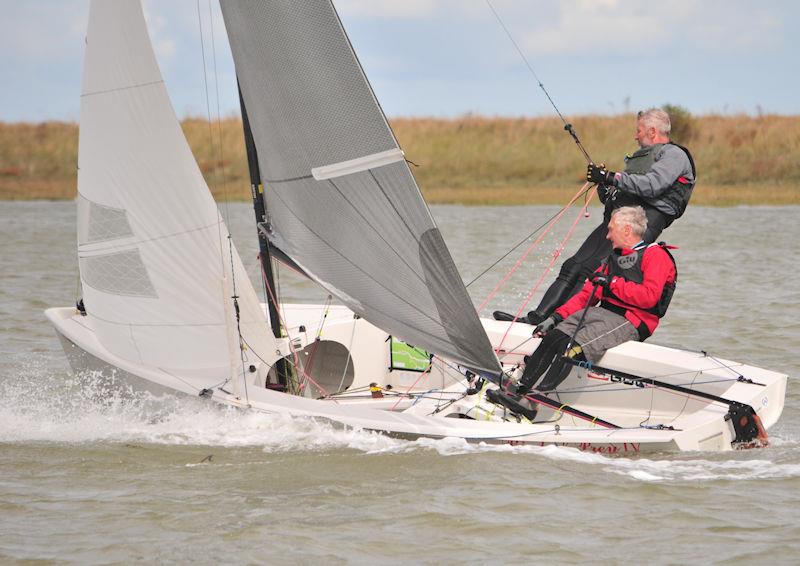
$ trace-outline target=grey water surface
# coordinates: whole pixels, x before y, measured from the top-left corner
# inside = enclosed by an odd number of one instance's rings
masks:
[[[0,204],[0,267],[0,563],[263,563],[267,564],[524,563],[755,563],[790,564],[800,562],[800,314],[800,284],[796,256],[800,234],[800,207],[693,208],[662,236],[678,246],[679,288],[667,317],[651,341],[703,350],[715,355],[790,374],[784,416],[772,430],[770,448],[730,453],[659,454],[626,458],[583,453],[573,449],[473,446],[451,439],[408,442],[319,423],[232,412],[195,399],[97,400],[70,374],[55,334],[41,312],[47,307],[73,304],[77,290],[74,202],[7,202]],[[555,207],[484,207],[438,206],[431,208],[467,283],[521,240],[525,243],[468,288],[476,305],[480,304],[533,241],[525,237],[559,210]],[[518,310],[559,246],[574,216],[571,211],[528,257],[482,311]],[[237,203],[222,207],[252,278],[258,275],[251,207]],[[279,284],[286,300],[321,301],[326,296],[309,283],[283,273]],[[581,218],[564,254],[568,254],[600,220],[600,209],[591,209],[591,218]],[[543,285],[524,310],[534,306]]]

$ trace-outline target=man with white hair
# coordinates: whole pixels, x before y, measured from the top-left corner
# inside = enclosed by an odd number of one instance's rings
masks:
[[[687,206],[694,186],[695,174],[692,158],[688,150],[670,141],[671,124],[669,115],[661,109],[654,108],[638,113],[635,139],[641,148],[625,159],[626,167],[625,172],[617,173],[607,170],[604,164],[598,165],[590,163],[587,170],[587,180],[599,184],[601,198],[606,204],[610,198],[616,206],[644,205],[648,220],[648,232],[645,236],[646,241],[653,242],[662,230],[683,214]]]
[[[669,138],[671,127],[669,115],[662,109],[652,108],[638,113],[635,137],[640,149],[625,158],[625,172],[612,172],[602,165],[588,164],[587,180],[598,184],[598,194],[605,207],[603,223],[590,234],[575,254],[563,263],[557,278],[546,291],[539,305],[518,321],[537,324],[546,318],[559,306],[578,290],[581,281],[594,271],[612,249],[605,237],[605,229],[613,210],[625,206],[641,206],[646,213],[648,226],[643,238],[646,244],[655,242],[662,231],[683,214],[690,199],[695,182],[695,169],[693,159],[687,149],[671,142]],[[494,315],[497,320],[512,320],[513,316],[497,310]]]
[[[571,367],[565,360],[566,356],[597,363],[608,349],[630,340],[643,340],[650,336],[665,313],[673,295],[677,278],[677,272],[674,260],[664,244],[646,244],[643,237],[647,230],[648,222],[644,208],[626,206],[613,211],[607,227],[607,238],[613,247],[612,253],[584,283],[580,292],[573,297],[537,326],[533,333],[544,336],[542,341],[534,353],[527,357],[524,372],[517,385],[510,387],[507,392],[493,391],[489,400],[510,406],[503,400],[512,399],[511,408],[521,405],[529,415],[535,415],[535,410],[524,395],[534,387],[543,392],[552,391],[566,378]],[[543,374],[542,383],[535,384]]]

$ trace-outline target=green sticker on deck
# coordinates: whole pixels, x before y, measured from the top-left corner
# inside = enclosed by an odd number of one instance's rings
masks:
[[[390,346],[390,370],[398,370],[422,372],[426,371],[430,365],[432,357],[428,352],[420,348],[417,348],[391,336],[389,337]]]

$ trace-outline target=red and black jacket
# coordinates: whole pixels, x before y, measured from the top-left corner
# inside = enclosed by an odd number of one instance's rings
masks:
[[[664,315],[674,292],[677,276],[676,265],[667,245],[661,243],[648,246],[641,245],[631,249],[615,249],[595,273],[607,274],[611,277],[607,290],[600,286],[596,288],[589,278],[585,281],[582,290],[554,312],[565,318],[587,306],[597,305],[622,315],[632,323],[638,330],[642,340],[651,335]]]

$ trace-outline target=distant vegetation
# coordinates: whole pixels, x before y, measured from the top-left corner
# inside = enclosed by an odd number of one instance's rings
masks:
[[[466,116],[458,119],[398,118],[390,122],[409,160],[419,165],[411,167],[429,203],[503,204],[563,203],[579,188],[587,165],[557,118],[493,118]],[[725,205],[742,203],[757,204],[800,204],[800,116],[693,116],[680,107],[673,107],[674,137],[693,151],[700,180],[693,201],[698,204]],[[78,125],[60,122],[34,123],[0,123],[0,199],[72,199],[76,194]],[[186,119],[182,125],[200,167],[217,199],[244,200],[249,198],[247,170],[239,119],[226,119],[211,126],[203,119]],[[575,117],[572,123],[592,157],[617,171],[623,167],[623,155],[635,150],[633,114]]]

